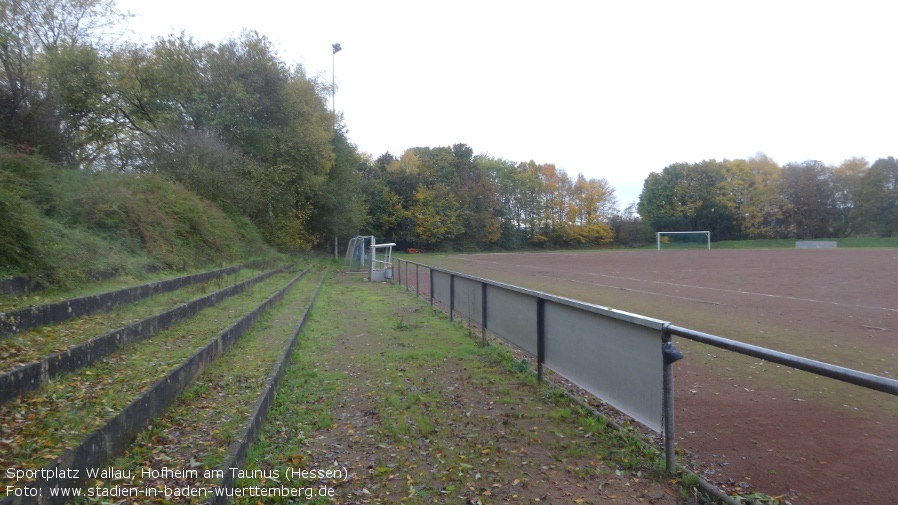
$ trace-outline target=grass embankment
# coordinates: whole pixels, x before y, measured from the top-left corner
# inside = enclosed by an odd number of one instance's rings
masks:
[[[46,288],[71,289],[87,285],[97,276],[115,275],[142,279],[151,271],[191,271],[221,264],[230,264],[240,259],[274,256],[274,252],[264,244],[258,232],[245,217],[227,215],[215,206],[180,186],[150,174],[133,174],[95,173],[56,167],[35,156],[7,152],[0,148],[0,277],[25,276]]]
[[[591,503],[612,498],[621,503],[653,500],[657,503],[675,503],[676,489],[661,472],[654,452],[614,429],[552,388],[537,384],[531,371],[501,346],[481,346],[479,336],[396,287],[378,283],[365,283],[358,277],[336,275],[325,287],[298,344],[259,441],[254,445],[238,486],[302,488],[304,493],[331,493],[330,497],[303,495],[312,503],[469,503],[528,502],[537,501]],[[287,467],[316,471],[336,471],[336,478],[292,479]],[[260,499],[243,497],[236,503],[255,503]]]
[[[0,426],[0,465],[4,468],[40,468],[78,444],[90,433],[101,426],[148,388],[245,313],[253,309],[298,273],[286,272],[274,276],[215,306],[205,309],[196,316],[178,324],[150,339],[132,344],[90,366],[46,384],[39,389],[0,407],[0,418],[13,421]]]

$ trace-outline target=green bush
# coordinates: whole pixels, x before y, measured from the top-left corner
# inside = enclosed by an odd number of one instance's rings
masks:
[[[0,151],[0,269],[4,273],[20,275],[47,268],[38,241],[40,231],[44,226],[42,214],[37,205],[45,204],[52,199],[46,190],[47,168],[45,163],[35,157],[22,154]]]
[[[41,227],[41,219],[38,211],[33,205],[20,198],[18,194],[5,184],[0,183],[0,264],[5,273],[19,275],[38,270],[46,267],[43,261],[37,241],[36,233]]]

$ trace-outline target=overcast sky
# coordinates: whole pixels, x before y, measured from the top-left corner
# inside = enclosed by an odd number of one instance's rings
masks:
[[[476,152],[517,162],[553,163],[569,174],[608,179],[622,208],[638,198],[645,176],[675,162],[747,158],[763,151],[781,165],[813,159],[836,165],[853,156],[869,160],[898,155],[898,46],[894,33],[898,2],[887,1],[579,1],[441,1],[339,0],[292,1],[118,0],[118,6],[138,16],[130,24],[142,39],[184,31],[199,41],[218,42],[252,28],[270,39],[287,64],[302,63],[309,74],[331,82],[335,63],[337,111],[343,112],[351,141],[375,157],[388,151],[398,156],[409,147],[467,144]],[[341,43],[342,51],[333,56],[332,43]]]

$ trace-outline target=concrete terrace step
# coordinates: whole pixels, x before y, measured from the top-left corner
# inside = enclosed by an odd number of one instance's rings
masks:
[[[101,426],[82,437],[74,436],[81,441],[60,454],[59,448],[49,447],[38,452],[36,461],[51,456],[50,462],[41,464],[44,472],[26,485],[40,490],[43,496],[42,500],[18,496],[8,496],[1,503],[49,503],[50,488],[70,488],[81,484],[58,477],[67,469],[81,470],[82,479],[86,468],[99,466],[118,452],[187,388],[193,380],[220,356],[257,321],[265,310],[281,299],[290,287],[305,275],[306,270],[249,312],[235,321],[229,317],[223,320],[218,316],[210,315],[228,326],[186,359],[177,358],[177,364],[168,357],[177,354],[165,349],[154,350],[154,355],[127,356],[132,363],[151,362],[150,366],[166,372],[154,383],[137,396],[125,401],[124,407],[116,377],[108,377],[100,384],[93,379],[94,366],[82,370],[53,395],[67,394],[78,389],[78,381],[86,381],[81,387],[79,394],[86,394],[90,403],[103,403],[109,399],[109,413],[114,415],[104,419]],[[54,396],[43,398],[42,389],[3,407],[4,414],[21,425],[29,423],[32,416],[25,407],[30,402],[54,402]],[[18,461],[7,452],[12,447],[4,447],[4,467],[23,469],[33,465],[25,461]],[[180,338],[165,345],[171,349],[186,345],[185,350],[196,349],[185,339]],[[79,426],[58,427],[64,438],[72,435],[67,430],[79,431]],[[126,370],[133,365],[126,358],[112,365]],[[0,435],[0,444],[7,444],[13,438],[5,432]],[[258,292],[235,296],[234,303],[239,299],[252,299]],[[276,277],[255,290],[266,289]],[[21,482],[4,482],[4,485],[22,485]],[[165,333],[177,333],[179,325]],[[112,356],[128,352],[130,346]],[[145,377],[144,382],[152,381],[153,377]],[[229,303],[225,303],[220,310],[224,310]],[[27,443],[40,441],[35,438]]]
[[[212,306],[234,295],[239,293],[279,272],[284,270],[286,266],[259,275],[245,281],[181,304],[171,309],[129,325],[115,329],[80,344],[70,346],[64,351],[56,352],[37,361],[15,367],[0,374],[0,404],[6,403],[16,397],[37,388],[42,384],[63,373],[72,372],[89,365],[127,344],[148,338],[178,322],[193,316],[203,309]]]

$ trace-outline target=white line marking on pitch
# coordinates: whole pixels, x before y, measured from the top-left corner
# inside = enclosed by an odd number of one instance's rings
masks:
[[[667,294],[622,287],[613,285],[609,285],[572,279],[568,279],[570,282],[587,284],[597,286],[605,287],[646,294],[668,297],[707,304],[716,305],[720,306],[724,304],[718,302]],[[538,274],[535,276],[539,277],[556,278]]]
[[[701,289],[746,295],[785,299],[804,302],[827,304],[839,306],[898,312],[898,309],[893,308],[872,306],[819,300],[783,295],[779,295],[738,290],[681,284],[668,282],[587,272],[582,272],[589,275],[633,281],[659,284],[687,288]],[[629,289],[631,291],[690,300],[720,305],[720,303],[652,292]],[[509,262],[492,261],[477,259],[470,259],[471,262],[490,263],[508,266]],[[520,265],[511,263],[512,266],[545,271],[545,267],[529,265]],[[616,286],[594,283],[586,283],[599,286],[623,289],[628,289]],[[547,275],[537,275],[543,277],[552,277]],[[569,279],[573,282],[584,282]]]
[[[729,293],[785,299],[804,302],[828,304],[840,306],[868,309],[881,310],[893,312],[898,312],[898,309],[883,307],[853,304],[804,298],[786,295],[778,295],[740,290],[735,290],[675,283],[618,276],[614,276],[603,274],[588,273],[586,274],[618,279],[645,282],[680,287],[700,289]]]

